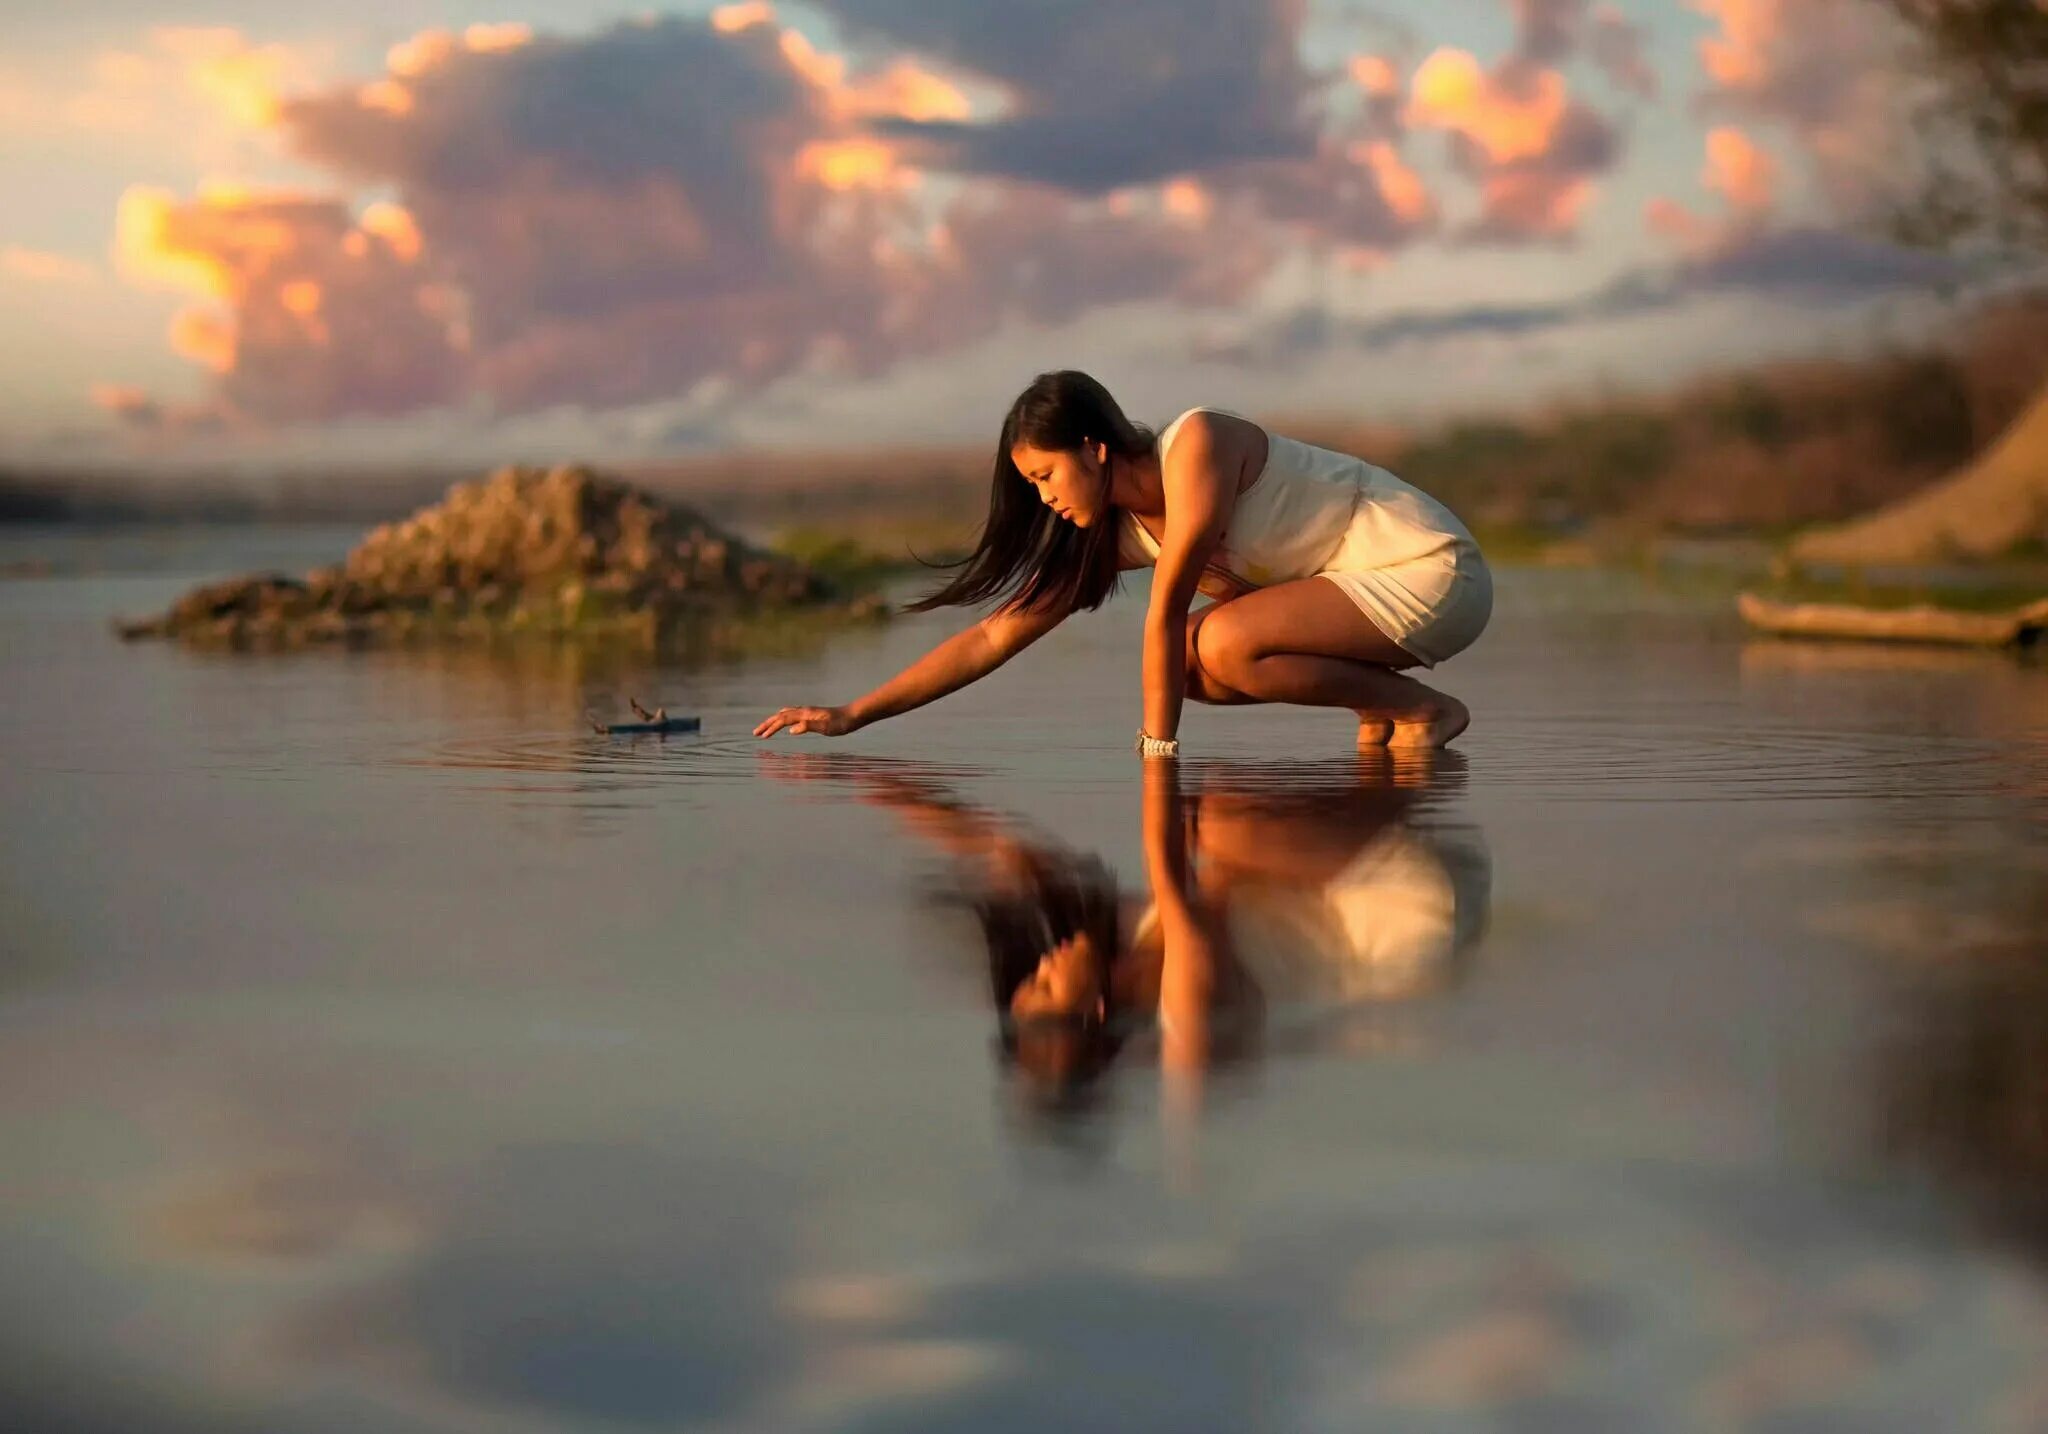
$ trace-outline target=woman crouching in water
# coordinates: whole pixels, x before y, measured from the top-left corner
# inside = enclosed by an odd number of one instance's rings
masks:
[[[1098,608],[1116,588],[1121,570],[1156,567],[1142,643],[1143,722],[1137,745],[1147,756],[1172,756],[1184,698],[1221,705],[1272,702],[1347,708],[1357,715],[1360,746],[1438,747],[1458,736],[1471,720],[1465,705],[1401,672],[1415,666],[1430,668],[1471,644],[1492,614],[1492,577],[1469,530],[1436,499],[1364,460],[1275,434],[1240,416],[1210,407],[1189,408],[1157,435],[1130,421],[1106,389],[1086,373],[1068,370],[1040,374],[1009,408],[997,448],[989,515],[978,545],[952,580],[907,610],[1001,600],[995,612],[945,641],[867,695],[840,707],[786,706],[756,726],[757,738],[781,731],[841,735],[923,705],[985,676],[1076,611]],[[1197,590],[1216,602],[1189,614]]]

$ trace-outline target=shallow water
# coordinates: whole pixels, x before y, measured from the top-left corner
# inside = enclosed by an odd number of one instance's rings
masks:
[[[106,619],[156,608],[201,576],[317,560],[306,532],[237,530],[92,555],[37,537],[57,576],[0,582],[0,931],[0,1269],[0,1424],[34,1430],[929,1429],[2048,1429],[2048,666],[1991,655],[1746,643],[1717,600],[1603,573],[1506,572],[1493,629],[1436,677],[1477,714],[1455,757],[1429,764],[1359,761],[1341,713],[1191,708],[1178,790],[1144,788],[1134,754],[1138,597],[1066,625],[976,688],[844,740],[749,738],[775,705],[855,696],[960,620],[915,617],[810,654],[683,672],[559,652],[210,655],[113,641]],[[1194,1028],[1124,1014],[1100,1075],[1055,1094],[1043,1043],[1005,1057],[990,991],[990,941],[1028,939],[1046,891],[1119,909],[1125,935],[1185,857],[1221,996]],[[621,712],[628,693],[704,717],[695,737],[598,739],[581,711]]]

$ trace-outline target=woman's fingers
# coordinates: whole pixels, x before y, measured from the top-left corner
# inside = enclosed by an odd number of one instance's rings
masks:
[[[823,730],[825,725],[825,709],[807,707],[785,707],[766,719],[753,730],[756,737],[768,737],[785,729],[793,735]]]

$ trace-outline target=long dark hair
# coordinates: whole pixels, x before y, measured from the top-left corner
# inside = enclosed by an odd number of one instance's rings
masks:
[[[998,1049],[1003,1065],[1024,1071],[1041,1115],[1078,1115],[1090,1109],[1096,1080],[1111,1066],[1128,1033],[1128,1023],[1119,1013],[1034,1016],[1021,1021],[1011,1015],[1009,1006],[1019,986],[1034,974],[1043,956],[1069,937],[1086,935],[1094,945],[1101,996],[1107,997],[1110,972],[1125,944],[1118,888],[1114,872],[1098,858],[1052,847],[1027,848],[1019,890],[976,890],[965,901],[978,919],[986,942],[991,995],[997,1019]]]
[[[1017,606],[1061,613],[1098,608],[1119,586],[1118,555],[1120,512],[1106,503],[1099,521],[1084,529],[1062,520],[1037,497],[1009,454],[1019,440],[1044,450],[1073,451],[1090,441],[1102,442],[1110,454],[1133,459],[1152,450],[1153,430],[1132,422],[1101,383],[1080,370],[1041,372],[1012,404],[1004,420],[994,460],[989,514],[975,551],[957,562],[927,564],[961,569],[949,582],[905,609],[924,612],[941,606],[970,605],[998,597]]]
[[[1094,945],[1102,972],[1107,972],[1121,948],[1121,915],[1115,874],[1098,858],[1047,847],[1025,849],[1020,890],[977,890],[968,900],[982,927],[987,947],[991,996],[999,1017],[1007,1019],[1010,1003],[1019,986],[1035,972],[1042,956],[1070,937],[1086,935]]]

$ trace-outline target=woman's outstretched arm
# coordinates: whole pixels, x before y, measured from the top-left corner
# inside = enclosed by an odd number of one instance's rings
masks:
[[[848,704],[832,707],[803,706],[785,707],[758,724],[753,735],[764,738],[785,729],[794,734],[842,735],[930,702],[983,677],[1064,620],[1065,613],[1006,607],[948,638],[876,689]]]

